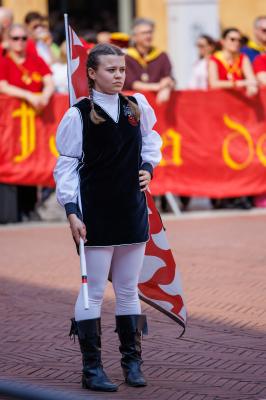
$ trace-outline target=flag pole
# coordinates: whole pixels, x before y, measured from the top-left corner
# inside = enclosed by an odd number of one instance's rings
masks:
[[[68,16],[69,15],[65,13],[64,16],[65,32],[66,40],[67,60],[67,68],[68,86],[69,96],[69,100],[70,108],[73,104],[72,92],[71,87],[71,68],[70,70],[71,62],[71,47],[69,31]]]
[[[81,280],[83,297],[83,301],[84,309],[89,309],[89,300],[87,280],[87,274],[85,254],[84,247],[84,241],[80,236],[79,250],[80,260]],[[67,60],[67,71],[68,81],[69,97],[69,101],[70,107],[74,105],[73,92],[71,78],[71,44],[72,44],[69,33],[68,14],[64,13],[65,32],[66,38]]]

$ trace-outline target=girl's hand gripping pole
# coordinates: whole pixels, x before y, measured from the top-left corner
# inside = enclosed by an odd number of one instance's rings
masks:
[[[87,275],[86,262],[84,248],[84,242],[82,238],[80,238],[79,248],[80,260],[80,264],[82,283],[83,301],[85,310],[86,309],[89,309],[89,299],[88,294]]]

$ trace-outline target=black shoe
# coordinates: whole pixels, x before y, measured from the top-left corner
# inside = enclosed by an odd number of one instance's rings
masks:
[[[236,209],[240,209],[247,210],[252,208],[252,204],[248,198],[249,197],[238,197],[240,198],[236,198],[232,199],[234,208]]]
[[[141,366],[143,362],[141,356],[141,333],[147,333],[147,321],[145,315],[124,315],[120,316],[116,316],[116,330],[118,334],[121,345],[120,345],[119,349],[122,355],[121,364],[126,383],[130,386],[137,387],[146,386],[147,383],[141,371]]]
[[[180,202],[181,202],[182,210],[182,211],[186,211],[189,205],[191,198],[187,196],[179,196]]]
[[[82,387],[96,391],[114,392],[118,390],[118,386],[112,383],[104,372],[101,357],[101,322],[100,318],[87,320],[76,321],[72,318],[72,324],[69,336],[77,334],[80,346],[80,349],[82,354],[83,364]]]
[[[37,212],[39,211],[33,210],[29,212],[28,215],[29,221],[39,222],[43,220],[42,219],[39,213]]]

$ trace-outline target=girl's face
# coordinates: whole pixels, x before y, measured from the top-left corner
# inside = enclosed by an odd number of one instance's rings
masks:
[[[200,37],[197,42],[196,45],[198,49],[198,53],[200,58],[203,58],[209,56],[213,51],[213,46],[207,42],[206,38]]]
[[[224,49],[232,53],[237,53],[240,51],[241,43],[241,35],[239,32],[235,31],[232,31],[227,34],[227,36],[222,40],[222,44],[223,48]]]
[[[97,70],[90,68],[88,70],[89,77],[94,81],[94,89],[100,92],[108,94],[115,94],[121,91],[123,87],[125,79],[125,57],[116,55],[100,55],[99,58],[99,64]]]

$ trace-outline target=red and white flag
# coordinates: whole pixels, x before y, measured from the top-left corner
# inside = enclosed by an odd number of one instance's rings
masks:
[[[146,195],[149,214],[150,238],[146,246],[144,262],[139,281],[139,295],[142,300],[170,317],[178,323],[183,329],[181,335],[184,333],[186,324],[186,311],[183,299],[180,276],[171,250],[169,246],[160,215],[156,208],[152,196],[148,190]],[[66,14],[65,17],[66,36],[68,60],[68,79],[69,85],[70,105],[74,104],[81,98],[88,95],[88,88],[86,68],[87,52],[80,39],[68,24]]]
[[[70,100],[70,106],[74,105],[80,98],[88,96],[88,82],[86,68],[87,56],[87,50],[84,46],[81,40],[70,26],[68,23],[67,15],[65,13],[65,27],[66,35],[67,57],[68,83],[69,94]]]

